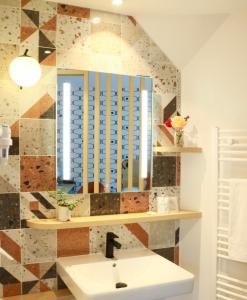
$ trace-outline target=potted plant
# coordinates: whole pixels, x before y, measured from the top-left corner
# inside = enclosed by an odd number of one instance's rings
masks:
[[[76,201],[70,198],[72,197],[70,196],[62,190],[59,189],[55,192],[50,193],[50,196],[57,201],[58,206],[57,213],[57,219],[60,221],[69,221],[71,218],[71,211],[72,211],[78,206],[79,202],[77,199]]]
[[[183,147],[184,145],[184,139],[183,130],[186,125],[189,118],[189,116],[185,117],[179,116],[175,116],[171,118],[170,117],[167,121],[166,119],[165,125],[169,128],[173,128],[175,130],[174,135],[174,145],[177,147]]]

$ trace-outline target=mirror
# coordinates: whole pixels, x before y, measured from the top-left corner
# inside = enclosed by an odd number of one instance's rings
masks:
[[[135,191],[151,190],[152,132],[152,79],[149,77],[120,75],[86,71],[60,69],[58,73],[57,84],[57,187],[71,194],[78,193],[93,193]]]

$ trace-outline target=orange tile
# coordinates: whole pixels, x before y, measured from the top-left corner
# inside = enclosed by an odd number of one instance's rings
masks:
[[[48,30],[50,30],[55,31],[56,29],[56,22],[57,18],[55,15],[54,17],[44,24],[42,25],[41,29]]]
[[[57,7],[58,14],[66,15],[81,18],[89,18],[90,16],[90,9],[86,8],[79,7],[75,6],[62,4],[58,4],[58,9]]]
[[[57,256],[60,257],[72,256],[88,254],[89,252],[89,228],[76,228],[72,229],[62,229],[58,230],[57,235]]]
[[[5,251],[12,257],[16,260],[16,261],[21,262],[21,250],[20,246],[7,235],[2,231],[1,233],[0,231],[0,240],[1,248]]]
[[[36,191],[54,191],[56,188],[56,158],[53,156],[21,156],[21,192]]]
[[[129,192],[127,193],[123,193],[121,194],[121,198],[120,213],[130,213],[145,212],[149,210],[149,192],[141,192],[139,193]]]
[[[14,296],[21,295],[21,284],[19,283],[15,283],[17,284],[9,284],[3,285],[3,297],[9,297]]]
[[[47,93],[38,100],[27,112],[22,115],[22,118],[39,118],[46,112],[54,105],[54,99]]]
[[[24,265],[24,267],[28,270],[39,279],[40,277],[40,266],[37,262],[36,264],[32,264]]]
[[[125,225],[132,234],[135,235],[138,240],[146,247],[148,247],[148,234],[139,224],[135,223],[131,224],[127,224]]]

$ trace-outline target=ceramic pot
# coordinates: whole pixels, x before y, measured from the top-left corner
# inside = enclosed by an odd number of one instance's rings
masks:
[[[71,211],[66,207],[58,206],[57,215],[57,219],[60,221],[64,221],[62,222],[69,221],[71,218]]]

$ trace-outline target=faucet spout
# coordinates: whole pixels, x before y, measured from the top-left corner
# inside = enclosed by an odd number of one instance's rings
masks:
[[[107,232],[106,241],[106,252],[105,257],[108,258],[114,258],[114,247],[118,249],[122,248],[121,247],[121,244],[115,240],[118,236],[112,232]]]

